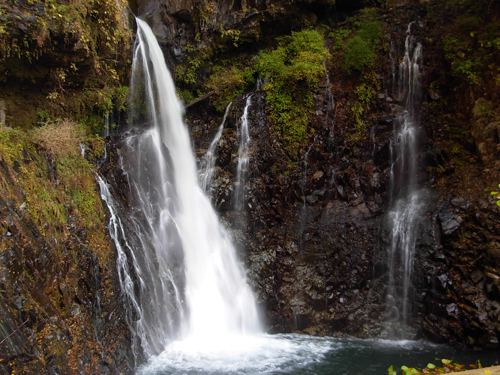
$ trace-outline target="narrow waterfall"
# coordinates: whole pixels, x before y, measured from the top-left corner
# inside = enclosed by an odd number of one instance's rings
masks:
[[[231,337],[261,332],[254,296],[245,280],[245,274],[229,238],[207,198],[200,187],[188,131],[182,120],[183,108],[176,95],[176,91],[161,50],[152,31],[144,21],[137,19],[138,28],[132,68],[130,111],[129,117],[133,128],[126,140],[126,151],[122,156],[122,167],[130,183],[134,233],[127,233],[121,226],[120,220],[115,213],[104,182],[100,182],[103,199],[107,202],[111,212],[110,231],[118,250],[118,268],[122,290],[133,310],[130,326],[146,357],[156,355],[177,342],[188,341],[211,347],[231,341]],[[138,239],[133,244],[126,238],[134,234]]]
[[[147,321],[152,321],[153,317],[144,315],[148,312],[143,309],[138,293],[143,293],[149,290],[145,282],[152,281],[147,279],[148,274],[143,272],[143,267],[139,264],[134,252],[133,247],[129,241],[126,233],[126,229],[121,220],[118,213],[118,208],[110,191],[109,186],[100,176],[97,177],[102,199],[107,205],[110,217],[108,225],[108,229],[110,236],[115,243],[117,254],[117,267],[119,280],[122,293],[127,297],[127,323],[132,331],[132,349],[135,356],[135,361],[138,362],[138,357],[141,353],[141,343],[143,346],[143,350],[148,353],[161,349],[162,342],[161,338],[157,336],[157,331],[148,329],[153,325],[143,324]],[[130,255],[133,269],[128,266]],[[138,287],[134,280],[138,280]],[[139,320],[135,320],[134,317],[139,317]],[[156,322],[161,324],[161,319]]]
[[[391,207],[387,217],[390,237],[390,244],[388,248],[388,263],[389,279],[386,297],[387,314],[386,335],[390,338],[407,338],[407,328],[411,305],[411,282],[414,253],[419,222],[424,205],[423,192],[418,185],[418,150],[419,144],[421,92],[420,74],[423,55],[422,46],[411,33],[413,22],[408,27],[403,60],[399,66],[398,99],[403,105],[395,119],[395,139],[391,149],[392,163],[390,173],[390,189]]]
[[[251,140],[249,131],[248,120],[248,111],[251,105],[252,94],[247,97],[243,114],[240,120],[239,135],[239,149],[237,171],[234,196],[234,205],[237,212],[240,212],[244,210],[244,187],[246,180],[246,174],[249,162],[249,149]]]
[[[211,186],[215,170],[216,154],[217,147],[223,131],[225,122],[231,106],[232,102],[231,101],[226,108],[224,116],[215,136],[202,160],[200,167],[200,184],[202,189],[206,194],[210,195],[209,193]]]

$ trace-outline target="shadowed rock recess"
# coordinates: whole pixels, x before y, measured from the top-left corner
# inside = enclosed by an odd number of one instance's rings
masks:
[[[399,318],[387,308],[389,278],[394,277],[395,294],[400,296],[404,278],[398,257],[392,277],[389,273],[391,176],[398,118],[403,113],[406,94],[398,85],[408,32],[423,46],[417,176],[426,206],[420,211],[408,298],[407,336],[478,349],[500,347],[500,211],[492,194],[500,182],[500,69],[500,4],[490,0],[351,1],[331,0],[196,0],[64,1],[10,0],[0,4],[0,237],[0,373],[132,373],[143,358],[135,348],[127,322],[135,321],[119,283],[116,265],[117,254],[106,228],[110,216],[101,202],[95,172],[105,179],[130,232],[130,243],[139,242],[131,221],[145,219],[128,204],[137,199],[121,166],[128,149],[123,139],[130,131],[125,118],[132,40],[124,11],[127,7],[152,27],[176,81],[179,96],[186,104],[185,117],[199,167],[208,165],[204,159],[230,103],[217,147],[211,185],[205,188],[234,241],[268,333],[299,332],[315,335],[351,335],[364,338],[392,338],[386,326]],[[249,162],[247,167],[238,164],[242,117],[248,104]],[[234,201],[243,195],[242,206]]]

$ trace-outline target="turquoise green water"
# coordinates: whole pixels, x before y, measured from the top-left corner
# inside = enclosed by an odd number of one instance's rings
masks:
[[[149,362],[137,372],[142,375],[187,374],[274,374],[354,375],[385,374],[391,364],[398,370],[402,365],[424,368],[430,361],[438,366],[441,362],[434,358],[443,358],[452,359],[461,364],[473,364],[479,359],[484,366],[496,364],[500,360],[499,351],[485,351],[479,352],[459,350],[445,345],[439,345],[421,341],[401,341],[322,338],[291,334],[289,335],[280,335],[240,338],[226,346],[219,345],[216,337],[212,343],[201,344],[186,342],[174,343],[158,356],[152,357]]]

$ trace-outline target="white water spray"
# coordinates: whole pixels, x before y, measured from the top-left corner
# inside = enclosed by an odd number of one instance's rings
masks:
[[[207,348],[219,345],[231,345],[231,338],[261,332],[254,298],[245,278],[244,272],[229,238],[198,182],[197,170],[188,132],[182,121],[183,110],[160,48],[153,33],[146,23],[137,19],[138,28],[131,84],[131,122],[135,129],[126,141],[128,151],[123,157],[123,167],[128,177],[134,199],[131,203],[138,241],[132,245],[126,241],[127,235],[118,224],[118,247],[125,246],[118,263],[122,290],[132,304],[134,319],[130,324],[147,357],[155,355],[178,342],[195,342]]]
[[[246,174],[250,158],[249,150],[251,141],[249,130],[248,115],[248,111],[251,105],[251,101],[252,95],[248,95],[243,113],[243,114],[240,120],[239,139],[239,150],[237,170],[236,180],[235,184],[234,203],[236,211],[244,211],[244,187],[246,180]]]
[[[223,131],[225,122],[231,106],[232,102],[226,107],[224,116],[216,134],[203,158],[200,168],[200,184],[203,191],[207,194],[209,194],[215,170],[216,154],[216,150]]]
[[[389,279],[387,294],[388,336],[394,338],[406,338],[406,331],[411,303],[411,280],[413,268],[413,263],[418,227],[424,206],[423,193],[418,186],[418,142],[419,138],[421,93],[420,72],[422,61],[422,47],[411,34],[412,22],[407,29],[408,35],[405,42],[405,54],[402,62],[399,66],[399,77],[398,94],[399,98],[404,104],[403,109],[395,120],[396,139],[391,148],[392,163],[390,173],[390,194],[392,201],[392,206],[388,214],[388,220],[391,244],[388,249],[388,257]],[[402,285],[395,280],[402,279]],[[398,272],[401,276],[396,278]]]

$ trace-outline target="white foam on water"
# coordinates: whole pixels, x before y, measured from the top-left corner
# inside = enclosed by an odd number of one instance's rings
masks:
[[[302,335],[257,335],[246,337],[232,335],[221,338],[215,337],[211,340],[186,340],[174,342],[170,345],[159,355],[151,358],[147,364],[140,368],[138,374],[143,375],[174,373],[204,373],[208,374],[219,373],[230,374],[281,373],[285,373],[306,367],[312,363],[321,361],[326,353],[340,345],[327,338],[321,338]]]

